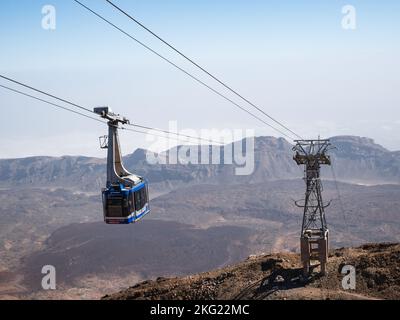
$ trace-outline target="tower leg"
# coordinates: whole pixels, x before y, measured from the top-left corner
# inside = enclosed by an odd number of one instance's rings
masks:
[[[326,274],[326,266],[328,258],[328,239],[327,234],[324,236],[325,237],[318,240],[318,253],[321,269],[321,274],[324,275]]]
[[[309,262],[303,262],[303,276],[306,277],[309,275],[310,271],[310,266]]]
[[[300,240],[301,256],[301,260],[303,267],[303,274],[304,276],[308,276],[310,271],[310,258],[311,256],[309,239],[306,237],[301,237]]]
[[[325,275],[326,273],[326,262],[322,261],[321,262],[320,266],[321,270],[321,275]]]

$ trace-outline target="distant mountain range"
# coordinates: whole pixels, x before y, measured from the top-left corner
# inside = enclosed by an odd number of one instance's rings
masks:
[[[212,165],[174,164],[170,165],[160,164],[150,165],[146,159],[146,150],[139,149],[125,157],[125,164],[128,169],[147,178],[150,182],[153,191],[163,193],[187,185],[208,183],[216,184],[260,183],[265,181],[300,178],[302,174],[302,169],[298,167],[292,159],[292,145],[283,138],[265,137],[256,137],[255,142],[255,166],[253,174],[246,176],[238,176],[234,174],[235,165]],[[17,187],[54,187],[71,188],[83,191],[98,191],[105,183],[105,159],[93,158],[80,156],[76,157],[65,156],[63,157],[34,157],[19,159],[8,159],[0,160],[0,187],[6,188]],[[331,138],[331,142],[337,148],[330,151],[337,178],[342,181],[353,183],[368,184],[400,184],[400,151],[392,152],[377,144],[372,139],[353,136],[340,136]],[[332,179],[330,168],[323,168],[323,178]],[[169,151],[176,152],[175,148]]]

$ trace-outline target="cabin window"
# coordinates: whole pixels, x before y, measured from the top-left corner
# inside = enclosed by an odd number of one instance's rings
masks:
[[[147,202],[147,195],[146,188],[144,187],[139,190],[135,192],[135,205],[136,211],[140,210],[144,207]]]
[[[107,198],[107,216],[112,217],[121,217],[123,216],[123,212],[121,204],[122,204],[122,197],[111,197]]]
[[[134,212],[135,211],[134,200],[134,194],[133,192],[129,194],[129,209],[130,213]]]

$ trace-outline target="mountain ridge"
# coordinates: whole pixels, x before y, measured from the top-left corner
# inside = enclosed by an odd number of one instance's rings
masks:
[[[266,137],[255,137],[255,160],[254,172],[247,176],[235,176],[234,169],[238,166],[227,164],[190,165],[182,164],[149,164],[146,160],[146,150],[140,148],[123,158],[128,169],[147,178],[156,193],[171,190],[192,184],[209,183],[225,184],[248,183],[256,183],[268,180],[293,179],[302,177],[302,170],[298,168],[292,159],[292,145],[286,140],[282,138]],[[14,159],[0,159],[0,188],[23,187],[53,187],[74,188],[84,191],[97,191],[105,185],[106,159],[84,156],[42,157],[33,157]],[[379,145],[369,138],[353,136],[339,136],[331,138],[331,143],[337,147],[330,151],[336,173],[337,179],[345,182],[371,184],[400,183],[400,151],[390,151]],[[325,179],[332,179],[332,172],[323,167],[322,173]],[[175,152],[179,146],[165,152]]]

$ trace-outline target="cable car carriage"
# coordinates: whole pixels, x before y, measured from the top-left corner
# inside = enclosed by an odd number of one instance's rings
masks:
[[[103,118],[108,120],[109,135],[101,138],[101,148],[108,149],[107,164],[107,181],[106,188],[102,190],[104,221],[108,224],[127,224],[136,222],[150,212],[148,189],[148,183],[144,178],[133,174],[127,171],[123,165],[118,133],[118,124],[128,124],[129,120],[113,113],[108,107],[100,107],[93,110]]]

